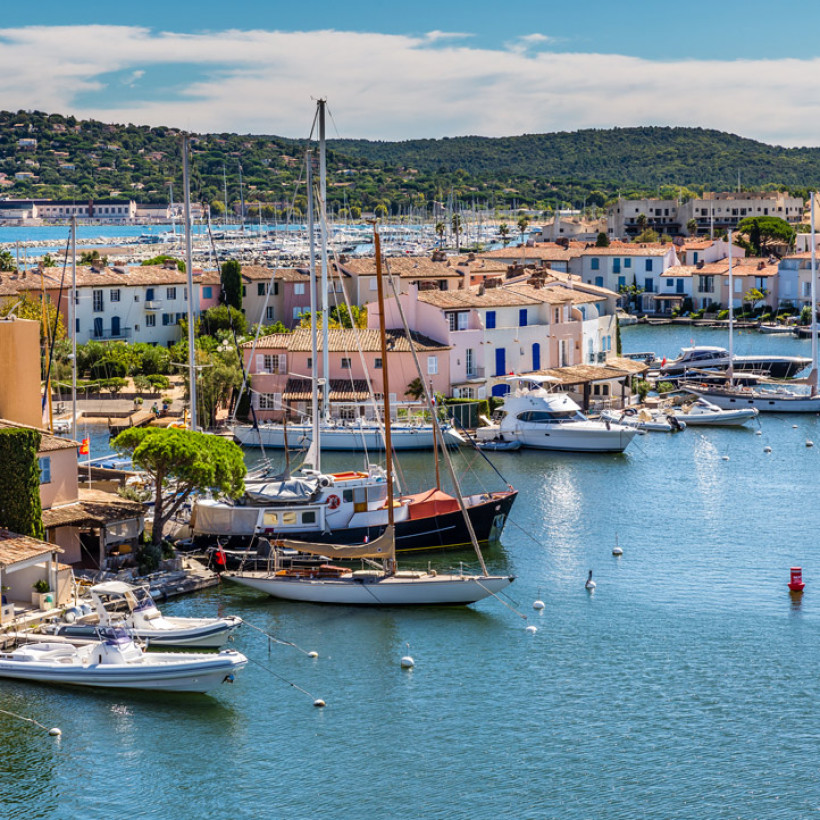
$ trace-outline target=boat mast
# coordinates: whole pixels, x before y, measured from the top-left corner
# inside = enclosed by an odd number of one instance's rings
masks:
[[[184,220],[186,255],[186,271],[188,291],[188,333],[190,410],[191,416],[189,429],[197,430],[196,381],[196,363],[194,333],[194,294],[193,271],[193,258],[191,228],[190,183],[188,160],[189,146],[188,135],[182,135],[184,203]]]
[[[318,353],[317,320],[316,265],[314,241],[314,204],[312,154],[309,149],[306,153],[306,170],[308,210],[309,267],[311,346],[311,392],[312,434],[311,452],[313,461],[312,467],[317,471],[321,471],[320,426],[318,388]]]
[[[815,227],[815,201],[817,193],[812,191],[811,196],[810,226],[811,232],[811,307],[812,369],[810,377],[811,391],[811,396],[817,395],[818,381],[818,365],[817,290],[816,244]]]
[[[321,248],[321,258],[322,318],[323,343],[322,354],[322,373],[324,378],[323,389],[323,416],[328,420],[330,415],[329,398],[329,345],[328,338],[329,334],[328,325],[328,261],[326,199],[327,195],[325,122],[326,100],[321,98],[317,103],[318,108],[319,142],[319,162],[320,180],[319,209]]]
[[[391,414],[389,384],[389,372],[386,335],[386,324],[384,292],[382,272],[380,238],[377,225],[374,220],[374,245],[376,265],[377,296],[379,308],[379,326],[382,360],[383,395],[384,399],[384,424],[386,459],[388,527],[392,530],[394,525],[393,458],[391,430]]]
[[[72,380],[71,384],[72,392],[71,438],[76,441],[77,433],[77,356],[76,321],[76,215],[72,215],[71,224],[72,268],[72,277],[69,318],[72,347]]]
[[[733,365],[734,361],[733,354],[733,338],[734,322],[733,299],[734,288],[733,285],[732,231],[728,230],[728,240],[729,244],[728,251],[728,262],[729,292],[728,306],[729,314],[729,363],[727,372],[729,385],[731,386],[733,382]]]

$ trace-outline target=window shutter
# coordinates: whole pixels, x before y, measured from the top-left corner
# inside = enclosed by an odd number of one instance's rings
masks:
[[[279,372],[283,374],[287,373],[287,354],[279,354]]]
[[[265,371],[264,364],[264,354],[256,354],[256,372],[261,373]]]

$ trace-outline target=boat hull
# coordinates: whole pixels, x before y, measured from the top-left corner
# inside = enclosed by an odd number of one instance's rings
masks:
[[[359,452],[384,449],[384,440],[380,427],[339,427],[322,429],[321,434],[321,451],[348,451]],[[243,446],[276,449],[285,449],[285,429],[280,425],[262,425],[257,428],[250,426],[238,426],[233,429],[235,439]],[[398,451],[431,450],[435,448],[434,432],[430,426],[396,425],[391,428],[392,449]],[[312,428],[304,425],[294,425],[287,428],[288,448],[293,449],[303,449],[308,447],[312,440]],[[443,442],[449,446],[457,446],[463,442],[460,436],[450,428],[444,428],[443,433]]]
[[[422,574],[413,577],[369,575],[331,579],[290,578],[259,573],[230,573],[225,576],[238,583],[280,599],[302,602],[360,606],[469,605],[501,591],[515,579],[511,576],[446,576]]]
[[[636,429],[629,428],[619,425],[611,425],[609,430],[605,424],[598,425],[590,422],[580,422],[576,424],[538,425],[539,429],[522,429],[515,431],[502,431],[505,440],[519,441],[524,448],[568,452],[605,453],[619,453],[624,451],[638,433]]]
[[[35,662],[16,661],[0,658],[0,677],[44,683],[109,688],[156,691],[205,693],[232,679],[235,674],[247,664],[247,658],[232,650],[225,650],[218,655],[202,657],[179,655],[179,661],[158,666],[137,664],[66,664],[62,666]]]
[[[471,548],[470,534],[462,512],[458,509],[451,512],[442,513],[422,518],[396,521],[396,553],[403,554],[430,550]],[[468,505],[467,510],[478,541],[483,543],[496,541],[500,536],[511,508],[517,496],[517,490],[490,493],[488,499]],[[332,544],[358,544],[374,540],[384,532],[385,527],[381,525],[338,529],[327,532],[317,530],[287,533],[287,539]],[[246,546],[254,540],[254,533],[235,533],[224,546],[234,549]],[[196,548],[205,548],[218,537],[202,533],[195,538]]]
[[[692,392],[704,397],[710,402],[724,409],[753,408],[762,413],[820,413],[820,396],[811,397],[807,395],[781,396],[765,396],[758,393],[742,393],[733,394],[729,393],[688,388]],[[686,423],[691,423],[688,418]]]
[[[145,642],[151,647],[218,650],[225,645],[233,632],[241,623],[241,619],[221,620],[209,626],[173,629],[156,629],[134,628],[130,630],[136,637]],[[70,638],[95,639],[97,634],[96,625],[70,624],[59,628],[54,634],[61,637]]]

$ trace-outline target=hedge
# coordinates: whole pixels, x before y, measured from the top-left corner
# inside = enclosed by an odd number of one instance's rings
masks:
[[[0,428],[0,462],[3,466],[0,476],[0,526],[19,534],[42,539],[44,534],[40,493],[40,470],[38,455],[42,436],[38,431],[22,428]]]

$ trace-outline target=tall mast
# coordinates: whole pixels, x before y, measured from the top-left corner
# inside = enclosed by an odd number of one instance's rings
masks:
[[[328,295],[328,258],[326,208],[326,191],[327,187],[326,170],[326,153],[325,120],[326,100],[320,98],[318,102],[319,128],[319,139],[320,183],[319,206],[321,249],[321,260],[322,320],[323,342],[322,355],[322,374],[324,379],[323,390],[323,416],[328,419],[330,414],[329,403],[329,375],[328,308],[329,304]]]
[[[71,433],[72,440],[76,440],[77,432],[77,356],[76,323],[76,215],[73,215],[71,221],[72,269],[72,277],[69,318],[72,347],[72,400]]]
[[[228,193],[227,189],[226,168],[224,161],[223,162],[223,180],[224,202],[225,209],[224,220],[224,225],[227,230],[228,223]]]
[[[733,380],[733,338],[734,322],[733,299],[734,289],[733,282],[732,231],[728,230],[728,237],[729,246],[728,251],[728,257],[729,295],[728,303],[729,317],[729,361],[728,372],[730,386]]]
[[[381,259],[380,237],[377,226],[374,221],[374,245],[376,265],[377,296],[379,308],[379,325],[382,359],[382,368],[384,407],[384,420],[386,459],[388,525],[391,529],[394,524],[394,507],[392,450],[390,397],[389,388],[389,373],[386,334],[386,322]]]
[[[312,155],[309,149],[306,153],[308,204],[309,270],[310,284],[311,346],[312,355],[311,362],[311,378],[312,444],[311,449],[314,462],[311,466],[317,471],[321,472],[320,419],[319,415],[318,380],[318,353],[317,320],[316,265],[314,241],[314,205],[313,182]]]
[[[245,206],[241,163],[238,163],[239,175],[240,199],[240,211],[241,229],[244,234],[245,226]]]
[[[190,430],[197,430],[196,379],[196,363],[194,333],[194,307],[193,260],[191,227],[190,184],[188,160],[189,146],[187,135],[183,135],[182,142],[183,164],[184,210],[186,257],[186,267],[188,294],[188,334],[190,411],[191,415]]]
[[[818,379],[818,365],[817,290],[816,244],[815,225],[815,201],[817,193],[811,192],[811,210],[810,214],[811,228],[811,308],[812,368],[810,380],[811,384],[811,396],[817,395]]]

